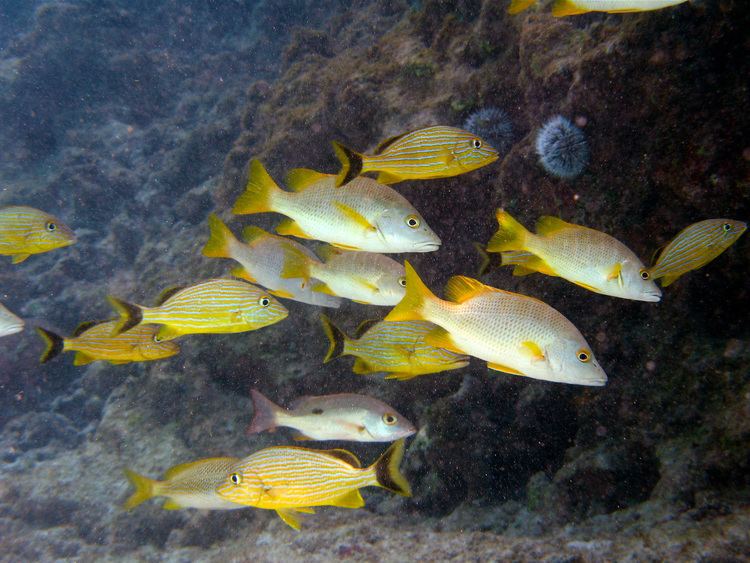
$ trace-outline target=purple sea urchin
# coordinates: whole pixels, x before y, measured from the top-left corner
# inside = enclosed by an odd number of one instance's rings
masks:
[[[465,121],[463,127],[466,130],[471,132],[484,139],[494,147],[501,153],[506,153],[512,144],[513,136],[513,129],[511,120],[506,112],[496,107],[486,107],[473,112]]]
[[[584,169],[588,163],[590,155],[587,141],[584,133],[569,120],[559,115],[550,119],[540,130],[536,138],[536,151],[540,158],[540,164],[551,174],[561,178],[570,179],[577,177]]]

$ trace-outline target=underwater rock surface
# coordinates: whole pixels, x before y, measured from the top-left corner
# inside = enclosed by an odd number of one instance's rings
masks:
[[[322,365],[327,346],[316,308],[285,300],[291,318],[261,331],[239,335],[187,337],[180,355],[154,364],[73,366],[66,355],[40,367],[41,342],[31,328],[0,340],[0,530],[3,560],[106,559],[221,560],[400,560],[404,558],[574,561],[637,560],[742,560],[750,550],[750,333],[744,312],[750,305],[747,267],[750,250],[746,236],[716,261],[667,287],[659,304],[627,302],[601,296],[546,276],[513,277],[508,268],[493,267],[481,280],[490,285],[539,297],[569,317],[590,341],[610,380],[603,389],[576,388],[489,372],[483,364],[400,383],[352,374],[350,358]],[[331,139],[364,152],[388,136],[428,124],[460,126],[471,113],[486,106],[506,109],[515,128],[514,146],[492,165],[458,178],[404,183],[398,187],[444,240],[439,253],[408,256],[429,286],[438,291],[452,274],[474,275],[479,263],[472,241],[487,241],[495,228],[494,209],[503,206],[526,225],[547,214],[602,230],[623,241],[644,261],[688,223],[710,217],[748,218],[750,65],[746,49],[750,11],[740,0],[707,0],[653,13],[552,18],[544,7],[511,17],[493,0],[347,2],[296,0],[281,10],[272,3],[134,2],[41,2],[24,4],[0,40],[0,205],[25,203],[48,210],[76,229],[78,244],[16,265],[0,264],[0,299],[18,314],[69,335],[80,321],[110,318],[107,293],[147,304],[164,288],[226,274],[231,263],[201,257],[209,213],[216,210],[235,232],[248,223],[270,230],[278,216],[230,217],[231,204],[244,188],[250,158],[260,158],[276,179],[295,166],[337,171]],[[201,457],[249,454],[267,445],[290,443],[286,431],[246,437],[252,387],[285,404],[302,394],[348,392],[370,394],[391,405],[421,429],[408,444],[403,466],[416,494],[407,500],[368,488],[364,510],[324,509],[306,519],[298,534],[267,511],[165,511],[152,501],[129,513],[119,509],[128,492],[123,467],[153,476],[178,463]],[[535,134],[549,117],[563,114],[584,131],[590,147],[590,164],[576,180],[564,181],[544,173],[534,149]],[[347,332],[384,310],[350,303],[327,314]],[[381,446],[337,443],[370,462]]]

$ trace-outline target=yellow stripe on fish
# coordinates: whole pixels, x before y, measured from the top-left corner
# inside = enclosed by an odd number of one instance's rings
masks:
[[[120,320],[115,328],[114,334],[120,334],[140,324],[154,324],[162,325],[156,336],[161,340],[170,340],[186,334],[215,333],[235,333],[255,330],[279,322],[288,316],[288,310],[266,291],[240,280],[213,279],[185,288],[174,288],[165,292],[156,307],[146,307],[132,304],[110,296],[110,302],[120,315]]]
[[[235,203],[232,213],[243,214],[278,212],[288,217],[275,230],[280,234],[320,240],[345,249],[389,253],[412,252],[430,252],[439,249],[440,240],[408,201],[394,190],[369,178],[358,178],[349,183],[346,190],[336,189],[334,176],[305,169],[292,169],[287,178],[287,184],[294,192],[281,190],[258,160],[250,162],[250,170],[246,190]]]
[[[34,208],[23,206],[13,206],[0,209],[0,255],[7,255],[12,257],[12,263],[19,263],[27,259],[30,255],[46,252],[71,245],[76,242],[76,237],[70,228],[48,213]]]
[[[125,475],[136,490],[125,502],[124,508],[129,510],[154,497],[167,497],[161,508],[173,510],[184,508],[223,510],[244,508],[243,506],[226,500],[216,493],[216,488],[225,481],[239,459],[234,457],[221,457],[204,459],[175,466],[169,469],[161,481],[148,478],[126,468]]]
[[[469,364],[468,356],[430,345],[426,341],[427,336],[435,330],[436,325],[426,321],[364,322],[358,330],[355,338],[350,338],[325,316],[321,314],[324,330],[330,341],[330,346],[323,363],[345,355],[350,355],[356,358],[353,368],[354,373],[365,374],[380,372],[388,372],[386,379],[406,380],[422,375],[463,368]]]
[[[646,270],[651,279],[661,279],[662,286],[666,287],[687,272],[700,268],[716,258],[735,242],[746,231],[747,226],[744,222],[727,219],[708,219],[691,225],[679,232],[675,237],[661,252],[653,265]]]
[[[387,139],[379,144],[372,155],[360,154],[337,142],[333,143],[336,154],[342,164],[342,168],[336,178],[336,185],[341,186],[348,183],[361,174],[369,172],[378,172],[377,181],[384,184],[391,184],[407,180],[443,178],[455,176],[483,167],[497,160],[498,152],[475,134],[458,128],[443,126],[433,126],[412,131]]]
[[[552,7],[552,16],[561,17],[584,14],[591,12],[622,13],[633,13],[657,10],[678,5],[686,2],[689,0],[555,0]],[[537,1],[535,0],[512,0],[507,10],[509,14],[517,14],[527,9]]]
[[[363,468],[355,455],[345,450],[317,450],[295,447],[272,447],[263,449],[238,462],[224,482],[217,487],[216,492],[227,501],[258,508],[275,510],[284,522],[295,529],[300,530],[299,513],[314,513],[313,507],[326,505],[350,508],[364,507],[364,501],[358,490],[363,487],[378,486],[404,496],[411,496],[410,486],[399,470],[404,450],[404,442],[402,438],[390,446],[378,460],[367,468]]]
[[[408,261],[405,265],[407,280],[406,296],[386,317],[385,321],[426,320],[439,326],[425,338],[429,344],[484,359],[490,369],[550,381],[584,385],[600,386],[606,383],[607,377],[595,358],[586,340],[571,322],[554,308],[534,298],[489,287],[476,280],[462,276],[455,276],[448,281],[445,291],[449,301],[440,300],[426,287]]]
[[[487,244],[487,252],[502,252],[502,265],[514,265],[514,275],[524,275],[536,272],[561,277],[591,291],[620,298],[651,302],[659,302],[662,293],[648,277],[645,267],[637,256],[621,242],[607,234],[593,229],[569,223],[554,217],[542,217],[537,223],[536,234],[531,233],[505,211],[499,208],[496,215],[499,229]]]
[[[180,353],[180,348],[177,343],[160,341],[157,335],[158,327],[151,325],[140,325],[125,333],[114,336],[112,335],[119,321],[108,321],[104,322],[84,322],[76,329],[72,337],[64,338],[50,331],[40,327],[36,329],[45,343],[46,347],[39,361],[44,364],[62,352],[75,352],[74,366],[85,365],[95,361],[102,360],[115,364],[151,361],[170,357]]]

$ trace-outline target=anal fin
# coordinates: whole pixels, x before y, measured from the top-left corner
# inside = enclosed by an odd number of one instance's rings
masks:
[[[352,508],[360,508],[364,506],[365,502],[357,488],[335,499],[330,504],[337,507]]]
[[[171,499],[167,499],[162,505],[163,510],[179,510],[183,508],[179,503],[170,498]]]
[[[281,519],[288,525],[294,529],[298,531],[301,529],[301,523],[298,517],[293,510],[285,508],[283,509],[276,509],[276,512]]]

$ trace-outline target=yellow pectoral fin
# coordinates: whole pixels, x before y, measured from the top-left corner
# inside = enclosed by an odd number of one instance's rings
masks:
[[[179,504],[172,499],[168,499],[163,503],[162,508],[166,510],[178,510],[183,508],[184,507]]]
[[[355,489],[335,499],[331,503],[332,506],[348,508],[360,508],[364,506],[365,502],[359,491]]]
[[[493,370],[502,372],[507,373],[513,375],[524,376],[525,374],[513,368],[508,367],[501,364],[487,362],[487,367]]]
[[[352,278],[354,282],[362,286],[368,290],[374,293],[379,293],[380,291],[379,287],[365,278],[356,276]]]
[[[29,258],[30,254],[17,254],[12,256],[12,264],[17,264],[22,262]]]
[[[453,340],[449,332],[440,327],[437,327],[425,336],[425,342],[430,345],[457,353],[462,354],[465,352],[459,348]]]
[[[289,509],[276,509],[276,512],[281,519],[288,525],[294,529],[298,531],[301,529],[301,524],[299,519],[293,511]]]
[[[622,263],[618,262],[611,268],[607,275],[607,281],[617,280],[621,288],[623,286],[622,269]]]
[[[362,228],[371,231],[377,231],[377,228],[371,223],[360,213],[351,207],[339,201],[334,201],[333,204],[342,214]]]
[[[533,361],[537,361],[544,360],[545,356],[540,346],[536,342],[530,341],[526,341],[521,343],[522,353],[527,356]]]
[[[269,290],[269,292],[273,295],[278,297],[291,299],[295,297],[294,294],[284,290]]]

